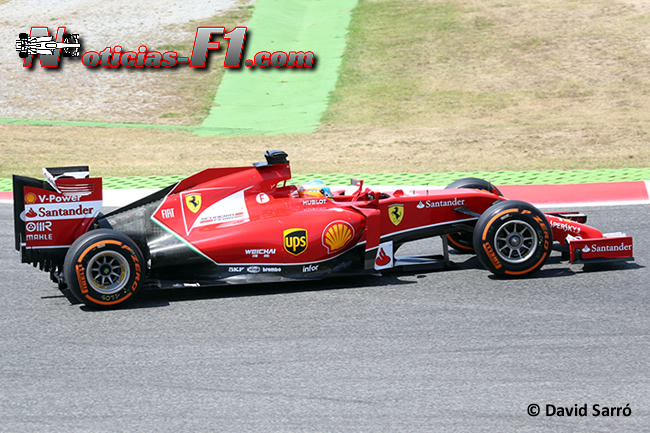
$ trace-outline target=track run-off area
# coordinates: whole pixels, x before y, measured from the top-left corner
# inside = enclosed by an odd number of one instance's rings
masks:
[[[497,185],[505,197],[533,202],[543,210],[583,210],[589,217],[588,223],[605,232],[625,232],[634,238],[634,262],[599,265],[569,265],[555,252],[541,271],[526,280],[495,279],[472,255],[450,253],[457,269],[427,273],[386,273],[380,277],[336,278],[313,282],[147,291],[125,309],[99,312],[68,301],[46,274],[23,264],[14,248],[11,192],[0,193],[0,320],[4,331],[0,339],[0,406],[4,415],[0,431],[161,431],[311,432],[316,431],[420,432],[565,431],[644,431],[650,423],[649,377],[650,323],[648,216],[650,181],[630,181],[547,185]],[[146,179],[112,179],[105,184],[127,188],[104,190],[105,207],[122,206],[156,190],[142,187]],[[397,254],[440,254],[441,242],[436,239],[405,244]],[[416,194],[443,186],[401,185],[405,193]],[[173,178],[151,179],[150,186],[173,182]],[[395,185],[374,185],[376,189],[396,189]],[[391,175],[376,175],[370,181],[386,179]],[[397,175],[397,181],[414,180]]]
[[[439,272],[333,279],[316,282],[144,292],[127,310],[95,311],[68,302],[44,273],[23,264],[13,247],[12,206],[0,203],[0,319],[3,331],[0,341],[0,405],[4,417],[0,431],[69,432],[96,431],[228,431],[273,432],[354,431],[391,432],[472,431],[645,431],[650,423],[649,379],[650,321],[647,220],[650,204],[585,208],[590,223],[606,232],[623,231],[634,237],[635,262],[587,268],[562,262],[557,252],[534,277],[522,280],[495,280],[471,255],[451,254],[459,269]],[[404,246],[404,254],[437,252],[440,242],[428,240]],[[587,416],[557,416],[557,409],[587,406]],[[630,416],[602,416],[602,407],[629,408]],[[539,416],[528,415],[532,404],[541,407]]]

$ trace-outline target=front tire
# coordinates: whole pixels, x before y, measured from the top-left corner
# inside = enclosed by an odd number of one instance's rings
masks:
[[[483,179],[470,177],[457,180],[445,187],[445,189],[452,189],[465,188],[481,190],[497,194],[498,196],[502,196],[501,192],[490,182]],[[463,231],[464,232],[452,233],[447,235],[449,246],[453,249],[460,253],[467,254],[474,254],[475,252],[473,242],[473,237],[471,232]]]
[[[115,308],[124,305],[132,300],[144,276],[145,268],[143,256],[137,244],[127,236],[119,232],[108,229],[98,229],[86,233],[78,238],[69,249],[64,260],[64,276],[67,284],[74,297],[88,306],[96,308]]]
[[[544,214],[535,207],[527,203],[519,201],[504,201],[494,205],[481,215],[475,227],[473,239],[475,249],[480,262],[487,269],[497,276],[512,277],[521,277],[529,275],[540,269],[549,257],[552,250],[552,231]]]

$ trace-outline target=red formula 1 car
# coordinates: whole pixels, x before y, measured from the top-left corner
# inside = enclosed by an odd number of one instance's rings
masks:
[[[69,167],[44,170],[47,181],[14,175],[14,211],[16,247],[24,261],[51,273],[53,280],[88,306],[109,308],[123,305],[144,287],[173,288],[248,283],[313,280],[335,275],[378,274],[389,269],[422,270],[448,267],[448,245],[461,252],[476,253],[482,265],[498,277],[524,277],[542,268],[554,248],[572,263],[633,260],[632,238],[620,233],[605,235],[584,223],[587,217],[577,212],[544,214],[528,203],[505,199],[496,187],[483,180],[471,178],[456,181],[445,189],[415,196],[401,190],[377,192],[363,187],[363,181],[352,181],[358,186],[351,193],[319,191],[304,196],[297,186],[286,184],[292,175],[286,153],[279,151],[265,152],[266,161],[246,167],[208,169],[138,201],[104,215],[100,213],[102,202],[101,178],[88,178],[88,167]],[[438,236],[443,239],[443,255],[398,257],[395,253],[405,242]]]

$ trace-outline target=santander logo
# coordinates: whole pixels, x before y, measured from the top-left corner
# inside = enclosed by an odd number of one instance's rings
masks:
[[[390,257],[386,254],[382,247],[381,248],[377,257],[376,261],[376,265],[379,266],[383,266],[387,265],[390,261]]]
[[[375,270],[381,270],[391,268],[394,266],[393,251],[393,241],[388,241],[378,245],[374,266]]]
[[[622,242],[617,245],[602,245],[592,244],[590,249],[587,244],[582,250],[584,253],[595,252],[593,253],[613,252],[619,252],[632,251],[632,245]]]

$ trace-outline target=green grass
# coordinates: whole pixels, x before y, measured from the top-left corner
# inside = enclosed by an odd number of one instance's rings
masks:
[[[650,68],[650,11],[639,2],[540,0],[360,0],[353,12],[338,82],[317,133],[226,137],[198,137],[187,131],[67,126],[0,125],[0,178],[14,173],[29,174],[38,173],[43,166],[88,163],[96,175],[109,176],[190,174],[206,167],[244,165],[257,160],[265,149],[283,149],[289,153],[294,173],[408,173],[650,168]],[[157,106],[140,122],[170,125],[198,125],[208,113],[223,73],[222,58],[214,57],[209,71],[189,71],[196,68],[179,68],[170,73],[148,72],[161,78],[156,88],[174,100]],[[247,21],[252,7],[241,2],[239,8],[225,17],[186,24],[187,41],[167,41],[165,46],[189,53],[197,25],[224,25],[227,29]],[[101,145],[102,152],[89,152],[88,147]],[[343,36],[323,34],[324,39]]]
[[[140,72],[161,76],[157,91],[179,100],[172,111],[164,111],[155,118],[151,119],[151,123],[157,123],[181,125],[199,125],[209,113],[214,98],[225,71],[223,63],[228,41],[222,38],[216,38],[222,45],[222,49],[211,55],[208,68],[198,68],[178,67],[171,73],[164,68],[149,68]],[[159,52],[174,51],[182,55],[189,56],[192,51],[197,27],[206,26],[223,26],[228,31],[237,26],[247,23],[252,15],[254,7],[245,1],[240,0],[237,5],[221,14],[206,19],[192,20],[183,26],[185,39],[157,45],[151,49]]]
[[[427,124],[430,112],[449,115],[500,110],[513,103],[516,97],[507,92],[491,91],[478,91],[445,85],[445,77],[432,75],[436,71],[441,71],[447,76],[464,67],[469,59],[490,55],[495,23],[487,17],[473,15],[454,1],[442,2],[387,1],[369,2],[362,0],[355,10],[348,37],[348,45],[337,89],[332,95],[330,109],[324,116],[324,122],[330,125],[367,125],[400,126],[405,123],[415,125]]]
[[[591,125],[596,107],[601,121],[619,121],[628,106],[641,108],[644,120],[650,118],[642,96],[650,91],[647,68],[650,53],[645,42],[650,36],[647,12],[621,6],[612,9],[608,1],[582,2],[557,1],[504,3],[486,0],[452,1],[360,0],[352,19],[346,52],[337,89],[332,95],[330,108],[323,119],[328,127],[360,126],[415,127],[438,125],[474,126],[486,122],[502,126],[553,123],[561,127],[567,119],[578,125]],[[609,102],[611,107],[599,106]]]

